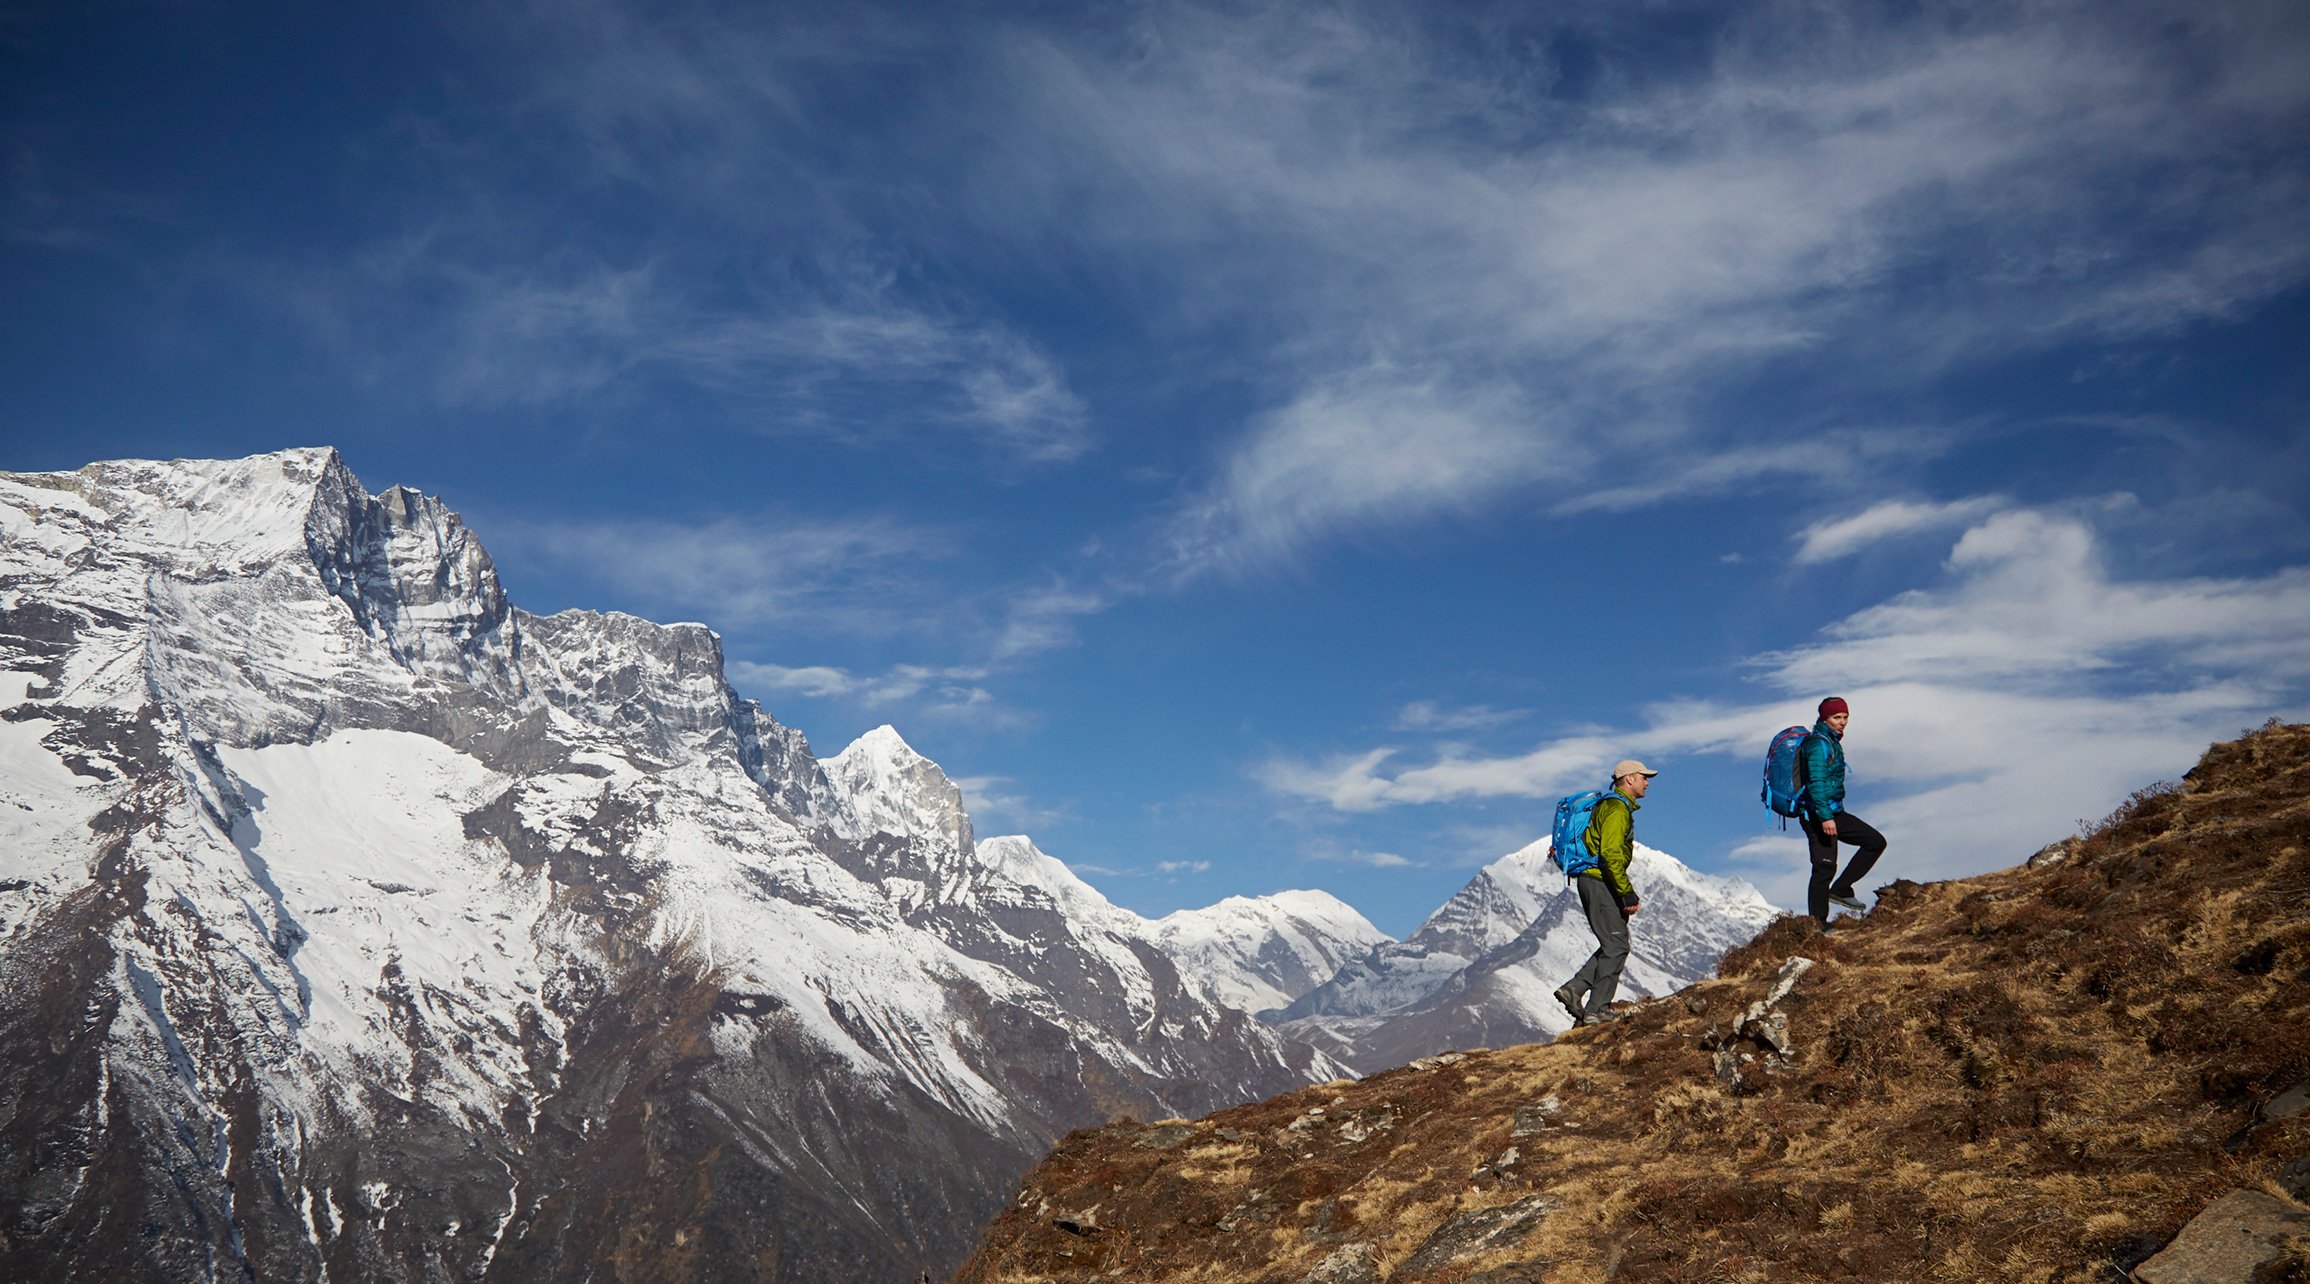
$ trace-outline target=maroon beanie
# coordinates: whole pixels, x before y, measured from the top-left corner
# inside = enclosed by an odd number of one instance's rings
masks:
[[[1849,708],[1845,698],[1832,696],[1824,699],[1818,707],[1819,718],[1825,719],[1838,713],[1849,713]]]

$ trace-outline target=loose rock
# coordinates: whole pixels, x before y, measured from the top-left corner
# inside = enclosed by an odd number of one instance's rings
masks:
[[[1410,1281],[1468,1258],[1516,1245],[1529,1236],[1549,1212],[1560,1206],[1556,1200],[1535,1194],[1504,1205],[1461,1213],[1445,1221],[1395,1273],[1390,1279]]]
[[[1171,1149],[1189,1140],[1197,1133],[1195,1127],[1187,1122],[1155,1124],[1133,1143],[1138,1147],[1148,1149]]]
[[[2310,1079],[2283,1092],[2264,1105],[2262,1115],[2265,1120],[2275,1120],[2293,1117],[2310,1110]]]
[[[2195,1217],[2166,1248],[2136,1268],[2133,1278],[2141,1284],[2236,1284],[2261,1278],[2257,1272],[2283,1262],[2292,1245],[2310,1244],[2310,1210],[2258,1191],[2240,1190],[2220,1198]]]
[[[1521,1137],[1536,1134],[1549,1126],[1552,1119],[1561,1111],[1562,1103],[1558,1096],[1551,1094],[1536,1103],[1518,1107],[1512,1124],[1511,1137]]]
[[[2045,846],[2027,859],[2027,867],[2037,868],[2062,863],[2076,854],[2080,846],[2080,839],[2070,836]]]
[[[1375,1248],[1369,1242],[1345,1245],[1329,1255],[1300,1279],[1299,1284],[1378,1284],[1380,1279]]]

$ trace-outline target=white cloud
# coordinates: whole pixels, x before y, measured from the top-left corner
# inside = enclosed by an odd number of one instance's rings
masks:
[[[1211,869],[1213,863],[1208,860],[1172,860],[1158,862],[1156,867],[1160,872],[1168,874],[1193,873],[1203,873]]]
[[[1106,610],[1113,603],[1108,594],[1055,582],[1015,595],[1006,607],[1004,624],[991,649],[995,661],[1005,661],[1070,645],[1077,641],[1074,620]]]
[[[2148,675],[2253,673],[2268,681],[2294,680],[2310,673],[2310,650],[2300,643],[2310,632],[2310,568],[2297,567],[2252,579],[2113,580],[2106,572],[2092,531],[2077,519],[2023,509],[1996,515],[1965,532],[1949,555],[1947,586],[1904,594],[1831,625],[1825,641],[1759,658],[1773,682],[1787,690],[1826,690],[1888,680],[1944,680],[2058,691],[2070,689],[2095,670],[2138,670]]]
[[[524,265],[518,253],[463,262],[423,236],[410,245],[387,245],[287,288],[316,337],[329,339],[379,383],[418,372],[452,405],[559,404],[608,396],[630,397],[669,384],[715,393],[764,434],[807,434],[870,446],[914,434],[977,443],[1003,457],[1029,463],[1063,462],[1082,456],[1094,443],[1087,410],[1048,351],[1001,322],[906,296],[884,280],[836,281],[811,294],[785,293],[774,299],[710,300],[682,267],[667,261]],[[414,296],[436,311],[421,340],[385,338],[379,327],[405,327],[406,315],[390,305]]]
[[[1387,797],[1391,783],[1377,776],[1377,768],[1395,753],[1394,749],[1382,747],[1359,755],[1314,764],[1278,757],[1256,766],[1251,774],[1271,792],[1319,800],[1341,811],[1368,811],[1393,800]]]
[[[1855,714],[1846,742],[1855,770],[1851,805],[1893,839],[1882,877],[1945,877],[2010,864],[2158,776],[2177,774],[2206,746],[2272,716],[2300,716],[2310,697],[2310,568],[2288,568],[2257,577],[2130,580],[2109,575],[2092,531],[2075,517],[2017,509],[1992,515],[1956,540],[1941,584],[1904,593],[1832,624],[1815,643],[1758,657],[1762,680],[1788,694],[1762,703],[1679,701],[1654,705],[1643,727],[1562,737],[1523,754],[1483,758],[1457,756],[1387,772],[1398,751],[1385,748],[1312,765],[1277,759],[1259,773],[1269,789],[1348,810],[1502,797],[1544,800],[1597,773],[1612,754],[1719,755],[1757,759],[1775,727],[1811,721],[1813,701],[1830,691],[1849,698]],[[1790,841],[1776,834],[1736,846],[1724,859],[1743,866],[1789,857]],[[1749,800],[1679,799],[1672,772],[1663,776],[1657,802],[1671,806],[1752,806]],[[1802,892],[1802,870],[1755,880],[1779,898]]]
[[[1023,832],[1044,828],[1068,818],[1064,810],[1038,805],[1014,787],[1015,783],[1008,777],[987,775],[951,778],[964,795],[966,808],[980,832],[1009,831]]]
[[[1889,500],[1848,517],[1826,520],[1811,525],[1798,535],[1800,543],[1794,561],[1802,566],[1848,556],[1868,545],[1903,535],[1964,524],[2003,505],[2003,501],[1990,496],[1936,504]]]
[[[1913,393],[1956,365],[2074,342],[2154,333],[2269,299],[2310,275],[2294,167],[2266,162],[2289,145],[2310,87],[2280,69],[2303,54],[2303,32],[2272,8],[2230,8],[2180,31],[2151,6],[2023,7],[1958,20],[1766,5],[1740,10],[1690,77],[1619,76],[1583,99],[1552,95],[1546,59],[1485,60],[1449,30],[1387,10],[1337,11],[1314,23],[1292,8],[1171,6],[1146,14],[1140,39],[1104,44],[1025,41],[1010,70],[1050,139],[989,170],[1022,203],[1092,194],[1109,216],[1069,230],[1140,253],[1204,253],[1176,277],[1186,317],[1243,319],[1269,342],[1257,370],[1270,404],[1175,513],[1165,547],[1187,573],[1284,563],[1324,540],[1450,515],[1546,484],[1570,495],[1558,508],[1628,508],[1775,475],[1871,478],[1965,438],[1967,430],[1885,431],[1823,407],[1806,423],[1732,422],[1707,409],[1723,380],[1752,380],[1767,362],[1832,375],[1854,408]],[[1602,11],[1552,19],[1601,47],[1658,14]],[[1643,444],[1648,467],[1624,481],[1607,465],[1619,441]],[[1941,265],[1934,291],[1909,288],[1917,264]]]
[[[1292,403],[1261,420],[1234,450],[1217,484],[1179,511],[1166,532],[1173,561],[1182,573],[1254,567],[1288,559],[1310,543],[1335,532],[1467,508],[1499,491],[1551,472],[1551,453],[1508,399],[1477,390],[1450,388],[1407,372],[1373,368],[1305,389]]]
[[[1725,872],[1745,879],[1775,905],[1802,909],[1811,872],[1805,839],[1793,829],[1765,834],[1738,844],[1723,857]],[[1849,856],[1851,848],[1842,851]]]
[[[669,310],[660,339],[641,350],[638,359],[665,362],[728,391],[772,404],[822,434],[870,440],[895,424],[945,427],[976,436],[1026,461],[1064,461],[1090,448],[1087,413],[1047,353],[1001,324],[940,316],[879,289],[763,320],[755,315],[680,314]],[[905,399],[903,408],[884,405],[894,397]],[[863,404],[877,413],[858,414]]]
[[[733,661],[726,666],[730,681],[743,692],[791,692],[811,698],[851,701],[868,710],[882,710],[904,705],[913,715],[966,722],[985,728],[1009,728],[1025,725],[1027,716],[1003,703],[981,683],[990,671],[976,666],[928,666],[902,663],[877,674],[862,674],[834,666],[789,667],[773,663]]]
[[[1319,863],[1377,869],[1419,868],[1424,864],[1393,852],[1342,846],[1326,842],[1313,844],[1305,848],[1302,853],[1304,859]]]
[[[727,664],[728,678],[739,687],[751,690],[788,691],[812,698],[827,699],[848,696],[860,690],[862,683],[846,670],[827,666],[788,667],[775,664],[733,660]]]
[[[1411,732],[1444,734],[1491,729],[1510,724],[1530,715],[1526,710],[1498,710],[1482,704],[1456,707],[1422,699],[1407,703],[1398,712],[1392,724],[1396,729]]]
[[[1339,811],[1368,811],[1390,805],[1432,803],[1484,797],[1542,797],[1562,793],[1567,782],[1600,774],[1620,751],[1617,744],[1597,737],[1558,741],[1526,754],[1504,757],[1471,757],[1451,753],[1428,765],[1385,775],[1379,769],[1399,752],[1390,746],[1313,763],[1279,756],[1259,765],[1253,774],[1270,792],[1320,801]]]

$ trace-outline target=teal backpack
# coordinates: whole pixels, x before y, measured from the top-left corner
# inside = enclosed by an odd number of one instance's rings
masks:
[[[1806,726],[1789,726],[1775,734],[1769,743],[1764,767],[1761,799],[1773,813],[1785,819],[1800,818],[1803,800],[1802,764],[1799,750],[1810,732]]]

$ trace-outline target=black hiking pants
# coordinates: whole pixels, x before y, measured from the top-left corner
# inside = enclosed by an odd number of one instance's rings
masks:
[[[1886,838],[1865,821],[1848,811],[1833,816],[1837,832],[1834,838],[1822,832],[1817,821],[1807,818],[1801,824],[1807,839],[1812,872],[1808,887],[1808,913],[1824,925],[1829,921],[1829,895],[1855,896],[1857,880],[1864,878],[1887,847]],[[1837,872],[1837,846],[1841,843],[1858,847],[1840,876]]]
[[[1598,947],[1566,986],[1575,996],[1584,996],[1583,1011],[1590,1016],[1604,1012],[1614,1000],[1619,980],[1630,950],[1629,916],[1620,906],[1616,895],[1603,878],[1581,874],[1570,879],[1578,890],[1586,918],[1599,943]]]

